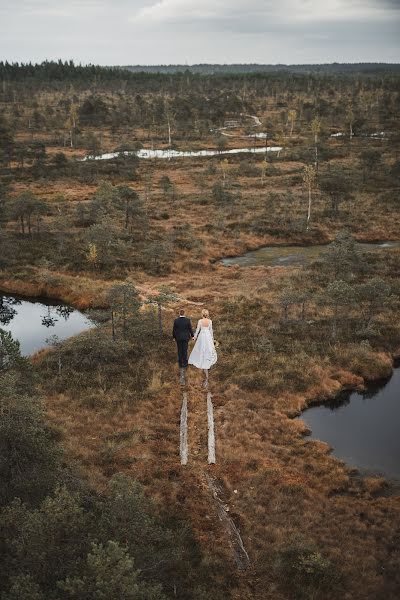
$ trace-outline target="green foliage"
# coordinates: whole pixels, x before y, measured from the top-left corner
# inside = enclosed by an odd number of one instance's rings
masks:
[[[122,373],[129,373],[129,383],[125,381],[132,394],[140,395],[145,392],[150,375],[146,366],[146,357],[143,352],[144,344],[140,341],[140,336],[143,330],[139,324],[137,331],[133,323],[127,323],[127,339],[117,339],[113,341],[103,331],[93,331],[68,341],[63,345],[58,353],[53,353],[46,358],[43,365],[43,369],[48,369],[48,387],[62,390],[67,384],[70,389],[81,393],[84,391],[96,394],[100,397],[117,385]],[[53,377],[58,371],[58,363],[60,359],[63,366],[61,375],[54,381]],[[134,338],[130,333],[135,330]]]
[[[123,243],[119,238],[119,232],[111,219],[107,217],[101,221],[91,226],[86,233],[86,238],[88,245],[91,244],[95,246],[97,250],[97,258],[99,266],[103,268],[115,263],[122,254],[123,252]]]
[[[101,97],[96,95],[92,95],[86,98],[78,110],[80,122],[84,125],[98,125],[106,123],[108,117],[109,111],[107,106]]]
[[[340,205],[342,202],[347,201],[351,198],[354,185],[354,183],[349,176],[350,175],[343,170],[336,169],[328,171],[324,176],[320,176],[318,180],[318,184],[322,192],[330,198],[331,206],[331,212],[336,215],[338,214]]]
[[[60,474],[59,467],[60,451],[54,440],[54,434],[49,428],[44,419],[43,407],[40,401],[23,393],[15,376],[7,375],[0,378],[0,477],[2,484],[0,488],[0,504],[5,505],[15,497],[22,498],[25,502],[36,503],[52,490],[57,481]]]
[[[125,476],[117,475],[110,482],[108,491],[105,495],[71,493],[66,487],[59,487],[53,495],[44,499],[38,508],[30,508],[17,499],[0,511],[0,533],[3,543],[0,548],[0,558],[4,567],[0,577],[1,587],[7,600],[16,600],[17,592],[37,598],[68,600],[72,598],[105,599],[117,598],[126,599],[161,600],[165,597],[161,590],[170,597],[184,599],[190,596],[197,576],[192,570],[199,558],[197,547],[188,531],[179,523],[167,525],[161,519],[154,516],[154,510],[138,484]]]
[[[67,577],[65,582],[59,582],[59,588],[65,592],[67,598],[87,598],[91,600],[107,600],[111,598],[118,598],[118,600],[162,600],[166,598],[161,592],[160,587],[143,584],[138,581],[139,571],[134,571],[133,562],[126,550],[120,547],[117,542],[108,541],[106,545],[92,543],[92,551],[87,555],[87,568],[85,574],[81,577]]]
[[[21,574],[20,575],[16,575],[10,578],[10,587],[8,592],[6,592],[1,596],[2,600],[46,600],[45,596],[41,590],[39,585],[35,582],[32,576]]]
[[[372,149],[368,149],[361,152],[360,157],[361,165],[363,169],[364,177],[365,179],[367,176],[371,177],[379,167],[381,165],[382,157],[382,152],[379,150]]]
[[[338,585],[340,580],[338,573],[333,564],[318,551],[313,544],[309,544],[301,538],[295,537],[290,545],[280,552],[278,560],[279,568],[283,587],[289,590],[293,593],[295,598],[302,599],[315,598],[320,594],[328,592],[339,596],[339,589]],[[331,588],[335,585],[334,589]]]
[[[157,241],[149,243],[144,250],[142,256],[141,263],[148,274],[155,275],[164,275],[170,272],[173,255],[172,254],[171,247],[168,243],[164,243]]]
[[[18,341],[13,339],[11,333],[0,328],[0,376],[4,371],[21,366],[24,360],[21,356],[20,351],[20,345]]]
[[[235,199],[232,193],[225,187],[221,181],[218,181],[213,184],[212,190],[212,194],[215,201],[222,204],[233,204]]]
[[[338,234],[333,242],[328,246],[327,250],[322,256],[320,260],[316,262],[316,267],[322,267],[322,271],[326,271],[330,279],[340,279],[346,281],[352,281],[361,275],[366,269],[366,265],[361,253],[357,247],[354,239],[347,230],[343,230]]]
[[[14,199],[10,200],[8,209],[9,219],[19,221],[22,235],[26,233],[26,227],[28,235],[32,235],[33,218],[36,218],[36,228],[38,232],[39,230],[40,217],[48,210],[46,204],[37,198],[35,194],[28,189],[20,194]]]
[[[130,282],[125,283],[114,286],[108,291],[107,298],[111,308],[112,330],[112,336],[115,341],[118,326],[120,326],[123,339],[127,339],[127,332],[129,327],[132,323],[132,320],[137,321],[137,314],[141,304],[138,291],[136,289]]]
[[[171,192],[173,188],[173,184],[170,179],[168,175],[162,175],[159,181],[159,184],[162,189],[165,196],[166,196],[171,193]]]

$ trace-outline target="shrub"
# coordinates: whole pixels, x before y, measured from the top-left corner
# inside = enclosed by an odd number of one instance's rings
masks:
[[[315,594],[330,591],[329,596],[339,593],[339,575],[333,564],[317,550],[313,544],[309,544],[300,537],[294,537],[290,545],[279,553],[278,562],[280,574],[282,581],[283,587],[289,590],[293,593],[295,598],[307,598],[316,597]],[[332,584],[335,584],[335,589],[331,590]]]
[[[0,487],[0,505],[5,505],[16,497],[20,497],[23,501],[35,504],[53,489],[60,473],[59,463],[60,449],[55,445],[54,434],[45,423],[43,408],[40,400],[21,394],[14,378],[3,376],[0,380],[0,410],[2,417],[0,423],[0,479],[2,483]]]

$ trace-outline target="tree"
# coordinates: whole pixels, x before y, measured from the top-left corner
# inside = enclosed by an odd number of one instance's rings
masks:
[[[168,175],[162,175],[159,181],[159,184],[163,191],[164,195],[165,196],[166,196],[171,192],[173,185]]]
[[[170,103],[166,97],[164,100],[164,110],[167,122],[168,134],[168,146],[171,147],[172,145],[171,126],[174,116]]]
[[[86,136],[85,147],[88,154],[88,158],[92,158],[94,159],[102,154],[102,143],[100,138],[91,132]]]
[[[107,106],[100,96],[92,95],[86,98],[78,110],[79,118],[82,125],[91,125],[96,126],[101,125],[106,123],[109,115],[109,110]]]
[[[234,197],[232,193],[227,189],[224,186],[220,181],[216,181],[213,185],[212,189],[212,193],[215,200],[219,203],[223,204],[234,203]]]
[[[88,244],[88,251],[87,258],[96,259],[94,263],[100,268],[102,268],[116,260],[122,249],[122,244],[118,237],[119,231],[114,224],[112,220],[108,218],[104,218],[98,223],[91,226],[86,233],[86,240]]]
[[[77,124],[78,113],[76,105],[72,102],[71,102],[67,119],[65,123],[65,126],[69,134],[70,140],[70,146],[72,149],[73,145],[73,135],[76,128]]]
[[[322,177],[319,177],[319,186],[322,192],[328,196],[330,200],[332,213],[337,216],[341,202],[349,200],[352,196],[353,185],[351,180],[343,170],[336,169],[328,172]]]
[[[227,146],[227,138],[224,136],[220,134],[216,137],[216,142],[217,150],[220,154],[221,153],[225,151]]]
[[[119,200],[117,189],[107,182],[102,182],[91,197],[89,208],[89,212],[92,223],[96,223],[105,217],[109,216],[115,208],[115,203]]]
[[[355,118],[353,109],[351,105],[346,108],[345,117],[346,124],[348,125],[349,131],[349,139],[351,143],[354,134],[353,131],[353,126]]]
[[[316,116],[317,117],[314,117],[311,123],[311,130],[313,134],[314,138],[315,161],[314,165],[315,167],[317,173],[318,171],[318,141],[319,141],[318,137],[320,133],[321,129],[321,122],[320,118]]]
[[[292,288],[288,288],[283,290],[282,294],[281,294],[279,302],[283,309],[283,315],[286,322],[288,319],[288,312],[290,307],[294,305],[298,302],[296,290]]]
[[[63,152],[59,152],[54,155],[54,156],[52,160],[53,164],[56,168],[60,170],[64,170],[68,163],[68,160],[66,156]]]
[[[365,181],[367,178],[367,173],[370,178],[372,176],[380,165],[382,160],[382,156],[380,150],[368,149],[360,152],[360,157],[361,165],[363,169],[363,180]]]
[[[98,253],[96,244],[92,242],[89,242],[88,246],[87,255],[86,254],[87,260],[92,267],[93,269],[97,268],[99,260],[98,257]]]
[[[288,111],[288,120],[290,123],[290,136],[292,136],[295,122],[297,117],[297,111],[293,109],[292,109]]]
[[[356,290],[357,298],[362,313],[363,325],[365,329],[369,328],[374,317],[382,308],[389,297],[391,289],[389,284],[379,277],[375,277],[359,285]]]
[[[126,548],[120,546],[118,542],[109,540],[105,545],[92,543],[91,550],[86,559],[86,567],[82,576],[69,576],[57,586],[67,594],[67,598],[78,599],[86,598],[92,600],[107,600],[112,598],[120,600],[167,600],[161,591],[161,587],[149,584],[139,580],[139,571],[134,569],[134,563]]]
[[[122,337],[125,341],[127,338],[127,331],[129,320],[136,315],[141,305],[138,292],[131,282],[126,282],[128,283],[119,284],[111,288],[107,295],[111,310],[112,334],[113,339],[115,341],[118,324],[121,323]]]
[[[172,259],[171,248],[169,244],[161,243],[159,241],[155,241],[148,244],[143,252],[143,260],[145,271],[151,274],[158,275],[169,273],[170,269],[170,264]]]
[[[308,202],[307,221],[307,225],[306,229],[308,230],[311,216],[312,193],[316,178],[316,171],[313,165],[305,165],[303,172],[303,181],[307,188],[308,192]]]
[[[265,184],[265,178],[268,166],[267,156],[267,152],[262,162],[261,169],[261,185],[264,186]]]
[[[20,365],[23,360],[20,353],[20,345],[18,341],[13,339],[11,333],[0,328],[0,374],[6,370],[11,369]],[[8,308],[7,313],[10,314]],[[2,322],[4,322],[2,318]]]
[[[7,600],[46,600],[46,596],[42,591],[39,586],[34,580],[32,575],[18,574],[10,578],[10,587],[9,591],[2,595],[2,599]]]
[[[9,128],[4,124],[0,120],[0,165],[8,166],[13,158],[14,148],[14,139],[12,134]]]
[[[20,194],[16,198],[11,201],[9,212],[11,219],[15,220],[20,222],[21,232],[24,236],[27,226],[28,234],[32,237],[32,219],[36,216],[37,230],[39,233],[40,229],[40,218],[47,210],[46,204],[37,198],[35,194],[28,189]]]
[[[341,280],[337,280],[328,284],[323,297],[326,304],[331,307],[332,313],[332,321],[331,336],[334,340],[337,336],[338,325],[343,318],[348,315],[349,308],[354,304],[355,298],[354,288],[346,282]]]
[[[365,271],[366,265],[358,248],[354,239],[347,230],[343,230],[337,235],[335,239],[327,248],[326,252],[321,255],[321,263],[328,271],[330,278],[336,280],[343,280],[349,282],[353,281],[358,275]]]
[[[0,182],[0,229],[3,227],[7,219],[7,196],[8,186],[6,185],[1,181]]]
[[[223,159],[220,164],[223,178],[223,184],[222,182],[223,187],[225,187],[228,169],[229,165],[229,161],[227,159]]]
[[[53,489],[59,476],[59,464],[60,450],[55,443],[54,436],[45,421],[43,408],[40,400],[26,396],[21,388],[25,387],[10,373],[0,376],[0,478],[2,482],[0,489],[0,505],[5,505],[16,497],[32,504],[37,503]]]
[[[121,185],[116,188],[116,193],[123,206],[125,215],[124,220],[124,229],[129,229],[132,233],[135,228],[137,234],[143,234],[147,226],[147,217],[143,203],[138,193],[131,189],[129,186]]]
[[[163,332],[162,313],[162,309],[163,305],[170,301],[174,302],[178,300],[178,297],[166,286],[162,286],[158,288],[158,294],[153,295],[149,298],[148,303],[152,304],[156,304],[157,308],[158,316],[159,332],[161,336]]]

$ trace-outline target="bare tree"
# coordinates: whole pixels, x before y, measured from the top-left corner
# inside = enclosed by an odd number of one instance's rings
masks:
[[[306,229],[308,230],[311,216],[312,192],[315,184],[316,176],[316,171],[314,165],[305,165],[303,173],[303,181],[307,188],[308,192],[308,202],[307,221],[307,225]]]
[[[291,126],[290,132],[290,136],[292,136],[295,122],[297,117],[297,111],[293,109],[292,109],[288,111],[288,120],[290,123],[290,128]]]
[[[315,161],[315,167],[317,173],[318,171],[318,146],[319,136],[321,129],[321,122],[320,118],[316,116],[312,121],[311,124],[311,129],[314,136]]]

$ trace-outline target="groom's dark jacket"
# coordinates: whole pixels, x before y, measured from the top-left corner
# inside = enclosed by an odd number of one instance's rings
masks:
[[[180,317],[176,318],[174,322],[172,334],[173,338],[177,341],[187,341],[194,336],[190,319],[181,315]]]

